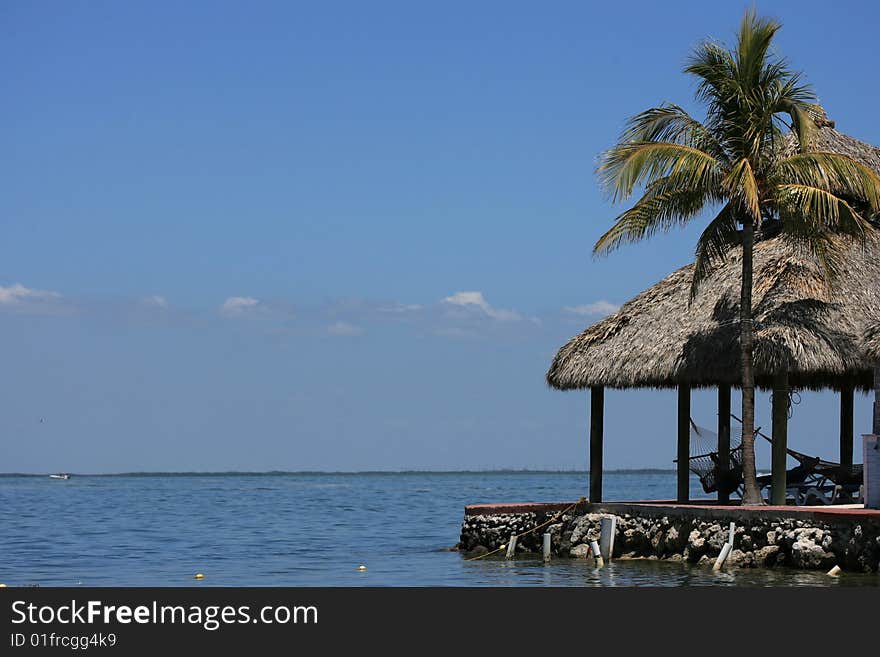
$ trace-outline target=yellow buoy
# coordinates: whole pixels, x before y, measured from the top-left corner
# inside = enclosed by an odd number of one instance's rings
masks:
[[[364,565],[360,565],[358,568],[359,571],[366,571],[367,569],[368,568]]]
[[[202,573],[198,573],[194,575],[194,579],[202,579],[206,576]]]

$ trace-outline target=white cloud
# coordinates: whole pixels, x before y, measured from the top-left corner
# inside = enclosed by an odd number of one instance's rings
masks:
[[[618,311],[620,306],[604,300],[600,300],[592,303],[573,306],[567,306],[563,308],[563,311],[580,316],[606,316]]]
[[[327,332],[332,335],[341,336],[355,336],[360,335],[364,332],[362,328],[346,322],[339,321],[327,327]]]
[[[162,296],[158,295],[151,295],[153,296],[145,297],[142,301],[143,305],[151,307],[160,308],[164,309],[168,308],[168,303],[166,299]]]
[[[466,308],[477,309],[481,311],[491,318],[501,321],[518,321],[522,319],[520,315],[513,311],[494,308],[486,301],[481,292],[477,291],[466,291],[456,293],[443,299],[441,303]]]
[[[230,297],[221,305],[221,312],[228,316],[233,316],[240,315],[248,309],[258,305],[260,303],[257,299],[250,297]]]
[[[5,305],[14,305],[29,301],[43,301],[60,298],[60,294],[56,292],[32,289],[24,287],[19,282],[8,287],[0,286],[0,304]]]

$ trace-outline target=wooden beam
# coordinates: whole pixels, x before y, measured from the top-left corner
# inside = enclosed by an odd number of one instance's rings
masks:
[[[689,386],[681,384],[678,387],[678,415],[677,448],[677,502],[685,502],[689,500],[689,468],[688,470],[690,451],[690,419],[691,391]]]
[[[728,470],[730,466],[731,390],[730,384],[722,384],[718,386],[718,424],[717,422],[719,468],[722,472]],[[729,493],[718,490],[718,502],[729,502]]]
[[[590,467],[589,498],[590,502],[602,502],[603,441],[604,423],[604,386],[592,386],[590,390]]]
[[[852,466],[853,462],[854,416],[854,388],[853,384],[849,383],[844,385],[840,392],[840,463],[844,466]]]
[[[771,505],[786,505],[786,476],[788,416],[790,399],[787,372],[775,374],[772,402],[772,454]]]

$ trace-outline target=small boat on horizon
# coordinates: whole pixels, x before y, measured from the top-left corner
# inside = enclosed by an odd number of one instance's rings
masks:
[[[70,478],[70,474],[66,473],[56,473],[54,474],[49,474],[50,478],[66,480]]]

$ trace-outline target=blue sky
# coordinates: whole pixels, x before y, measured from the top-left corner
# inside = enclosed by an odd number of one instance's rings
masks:
[[[693,83],[680,72],[691,46],[708,37],[730,42],[746,3],[406,3],[373,3],[205,2],[5,2],[0,8],[0,72],[4,81],[0,211],[0,337],[3,355],[0,471],[254,470],[545,467],[586,467],[588,394],[548,390],[543,378],[553,354],[568,338],[690,259],[700,224],[594,260],[590,248],[618,211],[600,192],[594,174],[596,155],[612,144],[626,117],[666,100],[693,109]],[[813,85],[839,130],[878,145],[875,36],[879,10],[867,3],[763,2],[757,10],[783,20],[777,47]],[[675,449],[675,402],[670,391],[607,392],[606,467],[671,467]],[[837,398],[829,393],[804,395],[792,418],[791,446],[806,452],[837,456]],[[714,424],[713,392],[695,393],[694,420]],[[856,395],[856,433],[869,430],[869,400]],[[769,427],[769,401],[759,397],[758,422]]]

